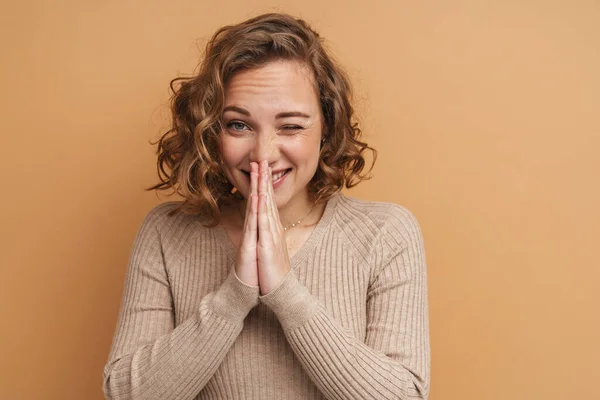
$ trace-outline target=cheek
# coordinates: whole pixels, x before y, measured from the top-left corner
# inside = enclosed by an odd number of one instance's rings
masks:
[[[244,155],[244,147],[239,141],[223,139],[220,144],[221,154],[225,164],[237,164],[243,159]]]
[[[305,140],[307,141],[297,142],[286,146],[286,152],[289,156],[291,160],[300,165],[311,165],[318,161],[319,155],[319,146],[312,140]]]

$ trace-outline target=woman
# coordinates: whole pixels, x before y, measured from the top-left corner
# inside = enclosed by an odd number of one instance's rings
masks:
[[[340,190],[363,179],[364,151],[373,150],[360,140],[360,131],[354,121],[347,78],[323,48],[319,36],[305,22],[284,14],[266,14],[218,31],[207,46],[205,57],[197,76],[181,79],[173,98],[173,127],[158,142],[160,184],[149,189],[175,189],[185,201],[164,203],[150,210],[139,229],[129,263],[119,319],[110,355],[103,374],[103,389],[108,399],[256,399],[275,398],[390,399],[427,398],[429,389],[429,346],[426,267],[422,236],[416,219],[406,208],[390,203],[364,201],[343,195]]]

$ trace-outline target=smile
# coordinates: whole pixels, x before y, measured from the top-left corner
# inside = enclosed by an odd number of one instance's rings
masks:
[[[289,169],[287,170],[285,170],[273,175],[272,176],[272,181],[275,182],[278,180],[290,171]]]
[[[275,185],[279,186],[278,184],[284,180],[284,179],[289,173],[292,169],[291,168],[286,170],[285,170],[273,175],[272,176],[272,181],[275,188]],[[242,170],[242,171],[246,177],[250,178],[250,173],[246,171]]]

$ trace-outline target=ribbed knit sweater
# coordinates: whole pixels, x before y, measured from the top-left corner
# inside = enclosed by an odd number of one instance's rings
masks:
[[[197,217],[181,213],[168,218],[167,213],[178,204],[172,201],[155,206],[145,217],[137,233],[128,264],[120,312],[109,358],[103,373],[103,389],[107,399],[403,399],[428,397],[430,377],[430,353],[426,262],[421,230],[413,214],[404,207],[391,203],[360,200],[338,193],[329,200],[321,218],[302,247],[291,258],[291,270],[277,288],[262,297],[257,286],[246,285],[237,278],[234,267],[236,249],[221,225],[214,228],[204,228]]]

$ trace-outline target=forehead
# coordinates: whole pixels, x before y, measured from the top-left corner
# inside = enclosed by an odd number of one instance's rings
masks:
[[[312,71],[303,63],[290,60],[275,60],[255,68],[239,71],[230,79],[225,88],[225,106],[232,105],[241,106],[245,108],[278,107],[302,107],[312,109],[318,106],[318,98]]]

